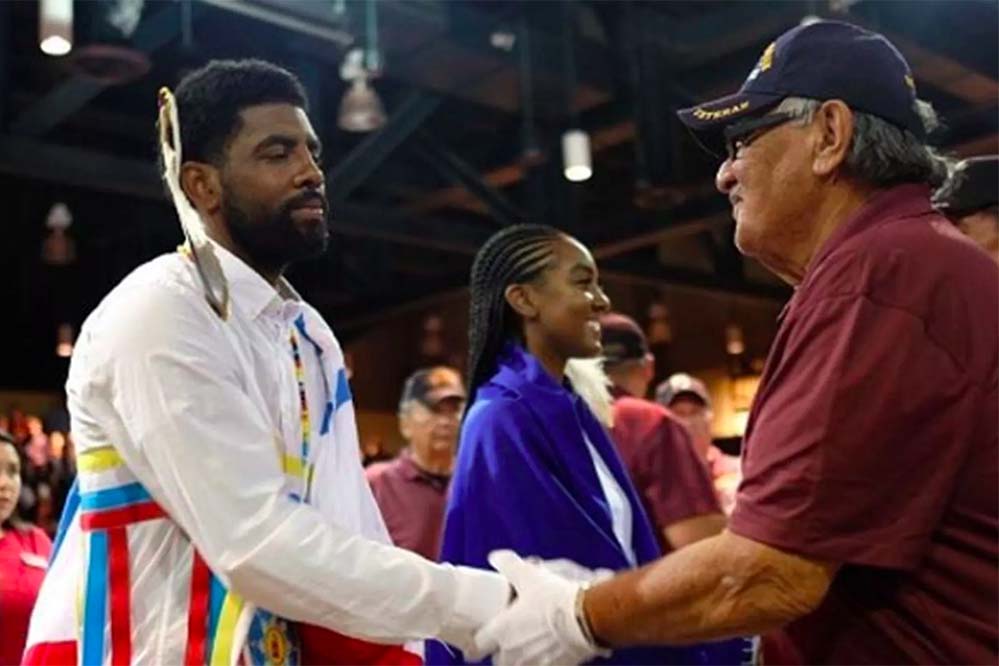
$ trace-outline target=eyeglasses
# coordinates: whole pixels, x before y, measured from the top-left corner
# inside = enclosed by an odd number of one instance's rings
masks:
[[[728,159],[733,160],[737,158],[740,150],[747,147],[769,131],[798,117],[794,113],[782,112],[776,112],[729,126],[724,129],[725,148]]]

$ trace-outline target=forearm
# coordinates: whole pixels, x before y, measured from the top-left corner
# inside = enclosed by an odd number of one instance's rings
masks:
[[[327,524],[314,524],[307,508],[301,507],[255,549],[236,562],[222,555],[222,571],[229,577],[235,591],[271,611],[288,618],[319,625],[353,636],[377,642],[393,643],[476,627],[505,605],[509,586],[497,574],[429,562],[413,553],[372,541]]]
[[[776,628],[813,610],[824,595],[832,575],[832,568],[768,548],[724,531],[719,535],[696,543],[652,564],[597,585],[586,593],[584,609],[596,636],[608,645],[694,642],[761,633]]]

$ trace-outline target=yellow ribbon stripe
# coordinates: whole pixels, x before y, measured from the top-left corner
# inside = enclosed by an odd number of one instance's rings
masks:
[[[283,458],[283,468],[286,474],[290,475],[303,481],[307,480],[307,464],[300,458],[286,453]]]
[[[80,472],[97,473],[122,466],[125,463],[116,450],[110,446],[106,446],[88,450],[81,453],[78,457],[77,465]]]
[[[243,608],[244,602],[239,596],[229,592],[226,596],[221,609],[212,647],[212,652],[209,662],[210,666],[231,666],[235,630],[238,620]]]

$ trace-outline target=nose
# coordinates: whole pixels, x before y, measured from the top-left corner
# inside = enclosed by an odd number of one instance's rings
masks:
[[[319,165],[316,160],[310,152],[306,151],[303,165],[295,180],[295,187],[301,189],[318,189],[324,186],[325,177]]]
[[[611,308],[611,300],[599,285],[595,289],[595,295],[593,305],[594,310],[601,313],[609,312]]]
[[[719,167],[715,178],[716,187],[721,193],[728,194],[734,188],[737,179],[732,168],[732,162],[731,158],[726,158]]]

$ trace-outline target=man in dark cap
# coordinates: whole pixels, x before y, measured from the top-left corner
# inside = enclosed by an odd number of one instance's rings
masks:
[[[961,231],[999,262],[999,154],[969,158],[958,163],[947,181],[933,197],[939,210],[958,226]]]
[[[647,566],[586,588],[506,552],[493,554],[491,562],[515,584],[517,600],[476,634],[483,650],[499,649],[500,663],[568,663],[590,659],[601,646],[699,641],[733,635],[776,631],[789,654],[807,664],[997,663],[999,638],[999,486],[997,373],[999,369],[999,268],[932,207],[929,194],[946,178],[946,164],[925,144],[933,113],[916,95],[914,79],[904,58],[884,36],[845,23],[821,21],[787,31],[765,50],[739,93],[680,112],[680,119],[711,145],[726,148],[715,184],[732,202],[737,247],[795,286],[768,359],[745,433],[742,482],[728,529]]]
[[[714,445],[711,433],[711,424],[714,417],[710,393],[702,380],[685,373],[675,373],[657,387],[655,397],[658,403],[667,407],[670,413],[686,428],[699,458],[706,465],[724,515],[730,515],[734,507],[737,488],[741,480],[740,462],[738,457],[726,454]]]
[[[399,404],[399,428],[408,445],[393,461],[376,463],[366,468],[365,473],[393,541],[396,545],[416,552],[431,560],[436,560],[439,554],[446,495],[453,467],[461,416],[467,397],[459,372],[451,367],[440,366],[416,371],[405,382]]]
[[[601,317],[604,368],[613,385],[611,391],[614,398],[612,434],[651,521],[656,525],[663,552],[669,552],[716,534],[724,528],[725,522],[707,470],[684,427],[661,405],[644,399],[654,375],[654,360],[643,332],[634,320],[622,314],[610,313]]]

